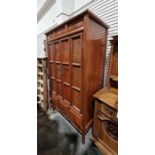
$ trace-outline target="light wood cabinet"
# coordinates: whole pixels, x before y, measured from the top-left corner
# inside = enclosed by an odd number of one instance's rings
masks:
[[[105,57],[107,41],[107,30],[108,26],[95,15],[88,10],[87,10],[76,16],[70,19],[46,33],[46,45],[48,57],[48,66],[50,82],[51,101],[51,105],[62,113],[82,134],[82,140],[84,144],[85,139],[85,135],[88,130],[92,124],[93,110],[93,105],[91,104],[93,101],[92,95],[99,89],[103,87],[104,67],[105,61]]]
[[[92,140],[103,154],[106,155],[117,155],[118,153],[118,126],[117,111],[118,99],[117,92],[113,91],[113,89],[105,89],[103,88],[96,93],[94,94],[95,102],[95,108],[93,126],[93,131],[92,129],[93,135]]]
[[[118,106],[118,36],[114,36],[112,41],[111,39],[111,43],[112,44],[111,51],[110,64],[109,77],[109,88],[104,88],[100,90],[93,95],[95,99],[95,108],[93,126],[93,135],[92,140],[104,155],[117,155],[118,153],[118,120],[117,116]]]

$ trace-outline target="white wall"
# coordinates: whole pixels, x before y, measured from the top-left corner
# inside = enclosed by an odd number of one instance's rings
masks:
[[[37,0],[37,12],[39,10],[45,1],[46,0]]]
[[[45,57],[46,56],[44,50],[44,42],[45,38],[43,33],[37,36],[37,57],[40,58]]]
[[[79,9],[88,3],[94,0],[74,0],[75,5],[73,6],[75,6],[74,9],[77,10]]]
[[[37,35],[38,33],[37,40],[37,56],[39,57],[43,57],[45,56],[44,47],[44,38],[45,40],[44,32],[61,23],[65,20],[68,19],[69,15],[74,11],[74,0],[38,0],[38,2],[37,4],[39,17],[40,17],[37,25]],[[51,7],[48,8],[49,4],[51,4]],[[42,7],[46,9],[45,11],[41,9],[43,8]]]
[[[69,15],[74,12],[74,6],[75,8],[74,0],[62,0],[62,4],[63,8],[62,7],[62,12]]]
[[[38,35],[44,32],[50,28],[51,27],[57,24],[59,24],[68,18],[70,14],[74,11],[74,0],[52,0],[56,2],[51,6],[52,7],[48,9],[48,11],[41,19],[38,23],[37,26],[37,33]],[[50,1],[48,0],[41,0],[44,1]],[[41,1],[40,3],[42,4]]]
[[[49,10],[47,14],[44,15],[37,25],[37,31],[38,35],[42,33],[47,29],[53,25],[57,24],[56,21],[56,16],[57,16],[59,12],[58,13],[57,3],[55,3]]]

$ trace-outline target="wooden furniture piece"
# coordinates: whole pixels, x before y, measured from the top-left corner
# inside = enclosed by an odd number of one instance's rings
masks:
[[[118,129],[117,110],[117,103],[118,101],[117,92],[116,92],[112,89],[107,89],[107,90],[103,88],[104,89],[99,90],[95,95],[94,93],[95,101],[95,110],[94,114],[93,131],[93,136],[92,140],[103,154],[106,155],[117,155],[118,149]]]
[[[111,39],[111,43],[112,47],[111,45],[110,61],[109,77],[110,77],[109,83],[109,87],[112,87],[118,89],[118,36],[114,36],[112,40]]]
[[[37,58],[37,96],[39,97],[41,106],[44,110],[47,110],[47,57],[43,57],[45,58]]]
[[[93,135],[92,140],[103,154],[106,155],[117,155],[118,153],[118,121],[117,117],[118,105],[118,46],[117,37],[116,35],[112,41],[111,42],[112,44],[110,62],[109,81],[109,88],[103,88],[93,95],[95,99],[95,108],[93,126]]]
[[[84,143],[85,139],[85,135],[92,123],[93,111],[92,104],[91,104],[93,100],[92,96],[94,92],[103,87],[104,68],[106,47],[107,43],[107,30],[108,26],[102,21],[92,13],[88,9],[80,14],[68,20],[46,33],[46,45],[48,56],[48,64],[50,83],[52,106],[61,112],[72,124],[82,135],[82,142]]]

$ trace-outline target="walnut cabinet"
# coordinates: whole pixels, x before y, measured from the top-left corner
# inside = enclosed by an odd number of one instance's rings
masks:
[[[87,10],[59,25],[54,28],[46,33],[46,45],[48,57],[48,67],[50,83],[51,105],[63,114],[70,122],[82,135],[82,142],[84,143],[85,139],[85,135],[92,123],[93,111],[92,103],[93,101],[92,95],[99,89],[103,87],[104,68],[107,39],[107,30],[108,26],[102,21],[98,17],[88,10]]]

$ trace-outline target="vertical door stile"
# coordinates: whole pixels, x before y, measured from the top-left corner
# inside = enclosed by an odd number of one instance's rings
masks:
[[[53,93],[57,94],[56,80],[56,62],[55,64],[56,59],[55,56],[56,56],[55,52],[56,54],[55,49],[54,43],[52,43],[53,51],[53,64],[54,68],[53,66],[54,70],[53,69],[54,76],[53,74],[54,78],[55,87],[56,91]]]
[[[72,103],[72,92],[71,85],[72,87],[71,80],[72,75],[71,66],[71,55],[72,51],[71,46],[71,39],[72,38],[68,37],[69,51],[69,66],[70,78],[69,77],[70,81],[69,79],[70,89],[70,106]]]
[[[62,46],[61,42],[62,44],[61,40],[59,40],[59,44],[60,52],[60,61],[59,59],[60,65],[59,63],[60,67],[60,80],[59,85],[60,83],[60,88],[61,90],[60,89],[61,94],[60,97],[63,98],[62,92],[63,94],[62,89],[62,49],[61,44]]]
[[[76,34],[72,36],[71,37],[71,91],[72,89],[71,94],[71,99],[72,107],[77,110],[77,111],[81,113],[82,106],[81,104],[82,98],[81,94],[82,82],[82,33],[77,33],[79,34]]]
[[[68,61],[69,65],[68,63],[69,71],[69,101],[68,101],[70,105],[71,103],[71,49],[70,44],[71,46],[70,41],[70,37],[67,37],[68,44],[69,56],[69,60]]]
[[[82,44],[83,40],[83,37],[81,32],[80,37],[82,39],[80,39],[81,53],[81,67],[80,65],[81,69],[81,72],[80,70],[81,74],[80,72],[81,76],[81,80],[80,78],[81,82],[81,86],[80,90],[81,89],[80,94],[80,98],[81,104],[80,111],[83,115],[83,108],[82,103],[83,105],[82,101],[82,97],[83,87],[82,82],[83,84],[83,77],[82,79],[83,73],[82,75],[83,63],[83,42]]]
[[[49,46],[51,46],[47,44],[47,53],[48,63],[48,67],[47,65],[48,69],[48,77],[50,81],[50,71],[49,73],[50,69],[50,62],[49,64],[50,58],[50,50]]]
[[[70,94],[70,98],[71,102],[70,103],[72,107],[72,63],[71,65],[72,61],[72,51],[73,53],[72,48],[72,39],[73,38],[69,37],[69,42],[70,56],[70,89],[71,93]]]
[[[63,95],[63,99],[65,102],[66,103],[70,103],[70,91],[71,93],[70,86],[70,78],[71,80],[70,75],[70,48],[69,41],[69,37],[65,37],[67,38],[64,38],[61,40],[62,44],[61,46],[62,52],[61,51],[62,55],[62,87]]]
[[[60,59],[61,73],[61,91],[62,97],[61,95],[62,99],[64,99],[63,96],[63,70],[62,57],[62,41],[60,39]]]

